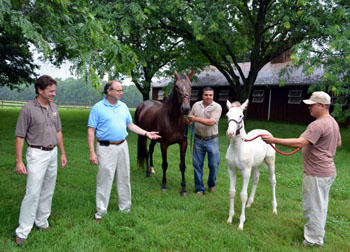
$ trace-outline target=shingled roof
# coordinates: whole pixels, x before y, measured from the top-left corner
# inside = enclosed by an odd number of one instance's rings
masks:
[[[291,62],[285,62],[283,63],[269,63],[264,66],[260,71],[258,75],[257,79],[254,85],[279,85],[280,81],[284,80],[286,85],[309,85],[316,82],[321,80],[323,77],[323,68],[316,69],[312,75],[305,75],[302,71],[302,67],[296,68],[292,67],[288,74],[282,77],[279,76],[280,71],[288,65],[291,65]],[[192,81],[192,85],[195,87],[214,86],[227,86],[229,85],[226,79],[222,73],[218,71],[215,66],[208,67],[200,73],[196,75],[197,79]],[[166,87],[169,83],[173,81],[173,78],[166,78],[159,81],[152,83],[152,87]],[[239,63],[245,76],[247,76],[250,68],[250,62],[245,63]]]

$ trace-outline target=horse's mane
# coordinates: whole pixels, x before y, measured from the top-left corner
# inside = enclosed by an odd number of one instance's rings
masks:
[[[181,104],[179,104],[177,99],[176,98],[175,93],[176,81],[175,79],[175,83],[174,81],[172,89],[168,97],[165,102],[166,104],[170,105],[175,104],[179,106]],[[184,78],[185,77],[184,75],[180,75],[180,78]]]

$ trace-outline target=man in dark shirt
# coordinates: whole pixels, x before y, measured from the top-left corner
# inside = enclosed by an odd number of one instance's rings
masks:
[[[19,220],[19,225],[15,232],[17,236],[15,240],[17,245],[21,245],[27,238],[34,224],[39,228],[46,230],[49,229],[48,217],[50,216],[52,199],[56,183],[57,169],[57,144],[61,153],[60,163],[63,168],[66,165],[67,161],[64,149],[61,122],[57,107],[53,102],[57,84],[55,80],[49,76],[43,75],[36,81],[35,86],[37,97],[24,105],[19,115],[15,132],[16,138],[16,172],[19,174],[27,174],[27,178],[26,193],[22,202]],[[23,164],[22,155],[25,140],[28,146],[26,155],[27,167]]]

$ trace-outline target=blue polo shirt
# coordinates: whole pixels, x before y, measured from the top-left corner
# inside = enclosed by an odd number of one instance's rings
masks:
[[[127,129],[127,125],[132,123],[132,118],[128,108],[125,103],[118,100],[116,105],[114,106],[111,104],[104,98],[104,99],[94,105],[91,109],[88,122],[88,126],[96,129],[96,138],[100,140],[105,140],[114,142],[123,140],[128,136]]]

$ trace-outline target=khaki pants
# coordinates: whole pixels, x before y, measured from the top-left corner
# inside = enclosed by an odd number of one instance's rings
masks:
[[[305,174],[303,180],[303,210],[306,221],[304,228],[304,237],[307,242],[311,244],[323,245],[324,242],[325,228],[328,208],[329,194],[330,189],[335,179],[336,175],[329,177],[316,177]]]
[[[28,147],[26,155],[27,165],[27,174],[26,193],[22,202],[19,219],[19,226],[15,231],[17,236],[24,239],[27,238],[34,224],[40,228],[45,228],[49,227],[48,218],[51,212],[52,199],[56,183],[57,171],[57,147],[50,151],[44,151],[39,149]]]
[[[119,145],[102,146],[97,142],[96,152],[98,159],[98,168],[96,192],[96,211],[95,218],[100,219],[105,213],[106,215],[109,202],[114,177],[116,177],[116,187],[118,194],[118,202],[119,210],[125,212],[129,212],[131,207],[131,197],[130,174],[130,166],[128,146],[127,141],[125,141]]]

